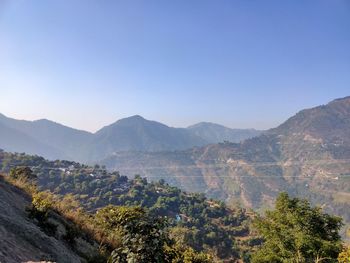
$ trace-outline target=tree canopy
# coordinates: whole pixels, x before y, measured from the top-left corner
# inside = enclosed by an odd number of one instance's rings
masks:
[[[144,209],[140,207],[130,207],[109,205],[99,210],[96,214],[96,221],[107,233],[119,237],[120,243],[112,252],[108,262],[111,263],[147,263],[151,262],[158,263],[211,263],[210,256],[203,253],[198,253],[189,247],[182,247],[176,244],[169,236],[166,226],[166,221],[161,218],[152,216]]]
[[[306,200],[295,198],[290,198],[287,193],[281,193],[276,200],[275,209],[271,211],[267,211],[265,216],[256,219],[255,224],[259,232],[265,241],[258,251],[252,256],[252,263],[278,263],[291,262],[300,263],[313,262],[317,263],[322,262],[337,262],[337,258],[342,248],[341,239],[339,233],[342,223],[341,218],[323,213],[321,207],[311,207],[310,203]]]

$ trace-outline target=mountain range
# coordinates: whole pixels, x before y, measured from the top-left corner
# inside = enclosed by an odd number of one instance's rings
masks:
[[[335,100],[325,105],[301,111],[276,128],[268,130],[259,136],[245,140],[239,143],[226,142],[174,152],[150,153],[141,153],[119,152],[100,162],[110,169],[117,169],[122,173],[128,175],[138,174],[153,179],[163,179],[173,185],[179,186],[188,191],[205,192],[209,197],[219,198],[229,203],[237,203],[256,209],[263,209],[271,204],[278,193],[284,191],[294,195],[303,196],[324,207],[334,213],[343,215],[346,221],[350,222],[350,202],[350,97]]]
[[[155,121],[147,120],[140,116],[133,116],[119,120],[112,124],[104,127],[95,133],[88,132],[71,128],[52,121],[44,119],[33,121],[18,120],[10,118],[0,114],[0,147],[7,151],[18,152],[24,152],[32,154],[37,154],[49,159],[65,159],[86,162],[96,162],[118,152],[131,151],[153,152],[183,150],[197,146],[203,146],[209,144],[227,140],[235,142],[258,135],[261,131],[250,129],[231,129],[217,124],[209,123],[202,123],[186,128],[174,128]]]
[[[38,154],[50,159],[59,158],[105,165],[110,170],[118,170],[122,174],[130,176],[137,174],[153,180],[163,179],[171,185],[177,186],[189,192],[204,192],[207,196],[224,200],[229,204],[237,203],[255,209],[264,209],[270,206],[278,193],[284,191],[297,196],[306,197],[314,203],[323,207],[330,212],[343,216],[345,222],[350,223],[350,128],[350,97],[345,97],[314,108],[302,110],[277,127],[266,131],[244,130],[234,130],[210,123],[201,123],[185,128],[172,128],[158,122],[150,121],[138,116],[134,116],[120,120],[93,133],[73,129],[47,120],[29,121],[19,121],[0,115],[0,147],[5,150]]]

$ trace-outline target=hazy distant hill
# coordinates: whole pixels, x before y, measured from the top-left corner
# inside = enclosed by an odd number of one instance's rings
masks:
[[[25,152],[29,154],[36,154],[44,156],[48,156],[46,157],[52,159],[58,158],[65,155],[57,149],[49,146],[33,138],[26,134],[12,128],[6,126],[0,122],[0,148],[10,151],[15,152]]]
[[[252,129],[232,129],[218,124],[207,122],[202,122],[188,127],[189,130],[206,141],[210,143],[217,143],[226,141],[233,142],[237,143],[246,139],[254,137],[260,135],[263,131]]]
[[[51,159],[54,158],[79,159],[81,152],[81,147],[90,141],[92,137],[92,134],[84,131],[74,129],[45,119],[34,121],[16,120],[0,114],[0,135],[1,139],[0,148],[10,151],[14,151],[25,152],[33,154],[38,154]],[[11,130],[11,133],[5,132],[5,130]],[[7,138],[11,139],[5,139],[5,134],[7,134]]]
[[[0,147],[8,151],[19,152],[24,152],[32,154],[38,154],[50,159],[66,159],[87,162],[95,162],[121,151],[140,151],[145,152],[172,151],[188,149],[195,146],[203,146],[209,144],[228,140],[229,141],[237,142],[247,138],[255,136],[262,132],[251,129],[230,129],[223,126],[211,123],[201,123],[185,128],[174,128],[155,121],[146,120],[140,116],[134,116],[122,119],[101,129],[94,134],[85,131],[74,129],[46,119],[30,121],[12,119],[0,114]]]
[[[197,146],[203,146],[212,143],[227,141],[238,142],[247,138],[254,137],[262,132],[252,129],[232,129],[213,123],[201,123],[185,128],[176,128],[170,127],[158,122],[147,120],[142,117],[137,115],[122,119],[101,129],[94,134],[85,131],[74,129],[46,119],[30,121],[12,119],[0,114],[0,147],[8,151],[19,152],[24,152],[32,154],[38,154],[50,159],[66,159],[87,162],[96,162],[118,152],[125,151],[157,152],[166,151],[172,151],[188,149]]]
[[[131,117],[122,119],[110,125],[103,128],[95,133],[94,137],[90,145],[88,146],[89,160],[99,160],[114,153],[122,151],[140,151],[149,152],[166,151],[181,150],[193,147],[194,146],[202,146],[208,143],[203,139],[184,128],[175,128],[169,127],[159,122],[147,120],[137,115]]]
[[[177,152],[151,153],[119,153],[103,161],[109,168],[116,168],[124,174],[138,174],[155,179],[163,178],[167,181],[189,191],[198,191],[205,192],[210,196],[223,199],[229,202],[240,202],[245,205],[255,208],[261,208],[272,202],[278,192],[283,191],[307,197],[317,204],[324,205],[333,212],[341,214],[350,222],[350,202],[350,96],[342,99],[335,100],[325,105],[301,111],[278,127],[270,130],[257,137],[249,139],[237,144],[233,143],[214,144],[198,148]]]

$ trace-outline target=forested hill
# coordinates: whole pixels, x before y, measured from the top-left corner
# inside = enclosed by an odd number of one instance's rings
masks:
[[[7,173],[13,168],[26,166],[31,168],[38,177],[38,185],[41,190],[48,190],[59,195],[71,194],[79,200],[85,208],[92,213],[98,209],[110,204],[121,206],[139,206],[147,208],[151,214],[159,216],[166,216],[172,228],[172,233],[197,251],[203,251],[213,254],[216,258],[227,259],[236,259],[246,257],[250,246],[256,242],[249,229],[251,211],[250,214],[244,209],[238,207],[228,208],[223,202],[205,198],[204,194],[188,193],[184,192],[177,188],[168,185],[162,180],[158,182],[148,183],[146,179],[137,176],[131,180],[117,172],[109,173],[102,167],[97,166],[92,167],[69,161],[48,161],[41,157],[0,152],[0,167],[2,172]]]

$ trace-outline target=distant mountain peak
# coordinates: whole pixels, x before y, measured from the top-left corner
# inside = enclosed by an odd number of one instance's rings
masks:
[[[145,120],[145,118],[144,118],[140,115],[133,115],[127,118],[132,119],[136,119]]]
[[[165,126],[164,124],[154,121],[145,119],[145,118],[139,115],[134,115],[132,116],[120,119],[110,125],[108,125],[101,129],[101,130],[106,128],[107,127],[127,126],[135,126],[150,124],[164,125]]]
[[[137,122],[150,121],[148,120],[147,120],[141,116],[139,115],[134,115],[132,116],[123,118],[116,121],[115,123],[128,122]]]
[[[197,146],[202,146],[208,144],[205,140],[184,128],[173,128],[159,122],[145,119],[139,115],[123,118],[110,125],[104,127],[95,133],[94,138],[89,146],[88,145],[90,154],[89,159],[96,160],[104,158],[113,153],[123,151],[147,151],[151,152],[162,151],[170,151],[188,149]]]
[[[133,115],[131,116],[130,116],[118,119],[116,122],[120,121],[129,120],[146,120],[145,118],[140,115]]]
[[[39,119],[32,122],[43,123],[54,123],[59,124],[55,122],[44,118],[43,119]]]

